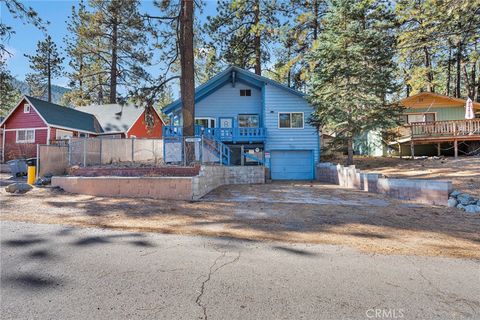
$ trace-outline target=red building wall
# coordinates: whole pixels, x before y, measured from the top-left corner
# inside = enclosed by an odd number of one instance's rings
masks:
[[[32,106],[29,113],[24,113],[24,103],[27,101],[24,99],[7,120],[3,126],[4,129],[5,141],[4,151],[5,161],[21,157],[36,157],[36,144],[45,144],[47,141],[47,125],[41,118]],[[39,128],[35,130],[35,143],[16,143],[16,131],[9,131],[12,129],[25,129],[28,128]]]
[[[127,139],[133,135],[137,138],[162,138],[162,129],[163,123],[162,121],[155,111],[151,111],[154,117],[155,124],[152,129],[148,129],[145,120],[145,110],[137,120],[132,127],[128,132]]]

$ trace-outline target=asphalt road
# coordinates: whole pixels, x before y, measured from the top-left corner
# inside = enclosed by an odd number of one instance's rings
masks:
[[[1,221],[1,319],[480,319],[480,261],[445,258],[369,255],[339,246],[237,241],[230,239],[139,233],[94,229],[82,229],[56,225],[40,225]]]

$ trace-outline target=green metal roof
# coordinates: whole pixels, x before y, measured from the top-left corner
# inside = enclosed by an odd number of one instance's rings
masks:
[[[93,133],[99,133],[104,132],[94,115],[76,110],[72,108],[67,107],[45,101],[29,96],[25,96],[43,118],[49,125],[63,127]]]

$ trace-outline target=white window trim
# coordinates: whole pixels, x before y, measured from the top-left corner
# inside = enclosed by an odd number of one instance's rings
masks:
[[[34,143],[35,141],[36,134],[36,130],[34,129],[18,129],[20,130],[16,130],[16,143],[20,144],[27,143]],[[25,131],[25,136],[27,136],[27,131],[32,131],[33,133],[33,139],[31,140],[19,140],[19,132],[21,131]]]
[[[55,134],[55,139],[57,140],[68,139],[72,138],[74,133],[71,131],[60,129],[56,129]],[[68,136],[66,139],[65,136]],[[59,138],[59,134],[60,132],[60,136]]]
[[[435,122],[438,121],[437,118],[437,112],[409,112],[401,114],[407,116],[407,123],[405,123],[405,125],[409,125],[412,124],[408,122],[408,115],[419,115],[430,114],[434,114],[435,116]],[[426,122],[414,122],[417,123],[428,123]]]
[[[215,128],[216,126],[216,118],[212,117],[195,117],[195,121],[198,120],[208,120],[209,126],[206,128]],[[213,126],[211,126],[210,127],[212,119],[213,121]]]
[[[284,112],[278,112],[277,115],[277,125],[278,129],[292,130],[293,129],[304,129],[305,123],[304,112],[299,112],[295,111],[289,112],[291,111],[288,111]],[[293,114],[294,113],[301,113],[302,115],[302,127],[280,127],[280,114],[290,114],[290,119],[291,120],[291,114]],[[292,123],[292,121],[291,121],[290,122],[290,126]]]
[[[25,104],[24,102],[23,108],[24,106],[23,113],[30,113],[31,109],[30,103],[26,102]]]
[[[237,117],[237,123],[239,128],[259,128],[260,126],[260,115],[257,113],[246,113],[244,114],[238,114]],[[240,127],[240,117],[242,116],[256,116],[258,118],[258,122],[259,126],[255,127]]]

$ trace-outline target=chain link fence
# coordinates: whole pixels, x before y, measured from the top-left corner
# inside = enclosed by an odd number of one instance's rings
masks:
[[[228,146],[219,141],[202,136],[200,137],[188,137],[164,138],[165,157],[164,160],[166,164],[184,165],[184,166],[196,164],[207,164],[230,165],[231,151]]]

